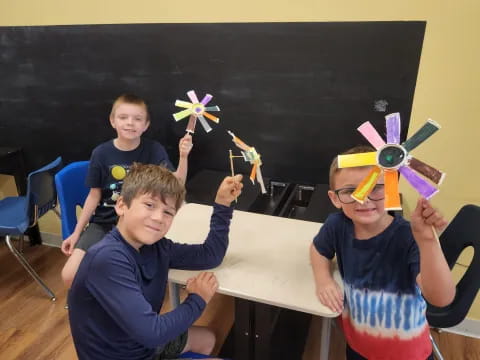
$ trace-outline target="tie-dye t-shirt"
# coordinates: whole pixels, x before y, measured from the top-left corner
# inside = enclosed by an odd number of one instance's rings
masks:
[[[376,360],[425,360],[431,353],[432,349],[429,337],[429,328],[426,318],[426,305],[416,281],[419,270],[419,251],[411,231],[410,224],[400,216],[396,216],[390,225],[380,234],[372,238],[364,240],[355,239],[353,222],[342,213],[336,213],[329,216],[314,240],[314,245],[319,253],[331,260],[336,254],[340,273],[344,281],[345,297],[344,310],[341,317],[341,321],[347,342],[352,349],[366,358]]]

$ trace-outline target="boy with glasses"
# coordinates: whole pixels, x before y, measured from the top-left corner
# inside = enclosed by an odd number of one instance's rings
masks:
[[[448,265],[431,226],[440,231],[447,225],[445,219],[424,199],[419,199],[409,223],[400,216],[393,216],[385,212],[383,176],[379,177],[378,182],[362,205],[350,196],[358,185],[368,173],[372,167],[356,167],[339,169],[336,157],[330,168],[330,189],[328,194],[333,204],[342,211],[329,216],[314,239],[310,251],[310,255],[319,301],[334,311],[341,313],[341,323],[347,343],[347,360],[356,359],[424,360],[433,358],[428,325],[425,314],[426,304],[422,294],[433,306],[447,306],[455,297],[455,288]],[[333,279],[330,268],[331,260],[336,255],[344,286],[344,294]],[[372,147],[362,146],[348,150],[345,154],[376,151]]]

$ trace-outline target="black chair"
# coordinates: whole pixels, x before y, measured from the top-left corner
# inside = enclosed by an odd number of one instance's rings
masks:
[[[45,284],[23,256],[13,245],[11,241],[11,236],[19,236],[22,241],[23,236],[27,229],[37,223],[38,219],[51,209],[55,209],[57,202],[57,194],[54,181],[55,174],[61,167],[61,157],[58,157],[56,160],[38,170],[32,172],[28,175],[26,196],[8,197],[0,201],[0,236],[5,236],[5,241],[9,249],[22,265],[34,279],[48,294],[53,302],[55,299],[55,295]]]
[[[427,310],[426,314],[430,326],[436,328],[446,328],[454,326],[458,324],[464,320],[477,294],[480,287],[480,206],[472,205],[464,205],[440,237],[441,247],[450,268],[452,269],[461,253],[467,247],[472,246],[474,250],[473,258],[465,273],[456,286],[456,294],[452,303],[445,307],[439,308],[427,303]],[[443,359],[437,345],[432,339],[435,356],[439,359]]]

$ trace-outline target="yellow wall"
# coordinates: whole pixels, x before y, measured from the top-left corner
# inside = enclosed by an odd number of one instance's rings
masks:
[[[149,0],[126,1],[118,0],[90,0],[76,1],[54,0],[33,1],[21,0],[0,0],[0,26],[121,23],[172,22],[249,22],[272,21],[378,21],[401,20],[427,20],[427,25],[410,126],[410,134],[421,126],[429,116],[442,125],[442,129],[426,143],[414,151],[416,157],[429,163],[446,172],[447,177],[433,203],[450,219],[464,203],[480,204],[480,169],[477,155],[479,147],[480,122],[477,116],[480,90],[480,42],[478,38],[480,31],[480,3],[476,0],[425,0],[421,1],[355,0],[324,1],[320,0],[245,0],[236,2],[225,0],[183,1]],[[407,215],[415,205],[417,196],[409,187],[402,183],[401,188],[406,203],[405,208]],[[59,233],[57,221],[52,217],[42,223],[42,230]]]

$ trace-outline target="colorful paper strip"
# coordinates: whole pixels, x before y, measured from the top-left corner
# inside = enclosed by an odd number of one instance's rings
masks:
[[[432,135],[438,130],[440,129],[440,125],[434,121],[429,118],[426,123],[411,137],[402,144],[405,149],[409,152],[418,146]]]
[[[341,168],[376,165],[377,161],[376,157],[378,152],[369,152],[367,153],[359,153],[355,154],[339,155],[337,159],[338,161],[338,167]]]
[[[350,197],[361,203],[363,203],[365,199],[370,193],[373,188],[376,184],[379,176],[381,172],[381,170],[378,166],[374,166],[366,177],[362,181],[357,187]]]
[[[188,97],[189,97],[192,102],[192,103],[196,104],[199,103],[198,97],[197,96],[194,90],[191,90],[187,92]]]
[[[388,210],[401,210],[401,205],[399,192],[398,185],[398,172],[395,170],[384,170],[385,192],[385,208],[388,212]]]
[[[180,100],[176,100],[175,105],[175,106],[189,109],[191,108],[193,104],[192,103]]]
[[[202,100],[201,103],[204,105],[208,104],[213,97],[211,94],[206,94]]]
[[[173,116],[176,121],[178,121],[190,115],[191,114],[191,110],[189,109],[185,109],[187,110],[183,110],[174,114],[173,115]]]
[[[390,144],[399,144],[400,142],[400,132],[401,124],[400,115],[398,112],[396,113],[389,114],[385,116],[386,121],[387,143]]]
[[[368,121],[364,123],[357,129],[371,144],[377,150],[385,145],[385,143],[371,123]]]
[[[444,179],[446,174],[421,161],[413,157],[410,157],[408,166],[432,181],[433,182],[440,186]]]
[[[209,125],[205,118],[204,119],[203,115],[198,115],[198,119],[203,127],[204,129],[207,133],[211,131],[212,129]]]
[[[418,193],[426,199],[429,199],[436,194],[439,190],[418,175],[411,169],[407,166],[403,166],[398,169],[404,178],[416,189]]]

